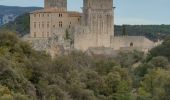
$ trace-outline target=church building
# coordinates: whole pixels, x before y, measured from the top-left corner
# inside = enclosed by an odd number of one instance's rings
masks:
[[[99,48],[115,50],[132,50],[136,49],[141,51],[146,52],[155,46],[155,43],[151,41],[143,36],[114,36],[114,13],[113,0],[83,0],[83,2],[82,13],[74,11],[68,11],[67,8],[67,0],[45,0],[44,3],[44,9],[39,10],[31,12],[30,15],[30,36],[29,40],[32,44],[35,49],[38,50],[43,50],[53,54],[58,54],[58,52],[62,51],[77,50],[86,51],[90,49],[90,48],[99,49]]]

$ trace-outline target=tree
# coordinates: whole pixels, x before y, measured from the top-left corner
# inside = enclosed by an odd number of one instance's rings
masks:
[[[141,81],[141,85],[138,92],[139,92],[138,100],[143,100],[142,98],[153,100],[166,100],[167,93],[168,91],[163,87],[165,87],[170,83],[166,80],[170,80],[169,71],[165,71],[164,69],[154,69],[152,70],[147,74],[145,76],[142,82]]]
[[[159,56],[163,56],[168,58],[169,61],[170,59],[170,36],[167,36],[162,44],[154,48],[150,51],[150,56],[153,57]]]

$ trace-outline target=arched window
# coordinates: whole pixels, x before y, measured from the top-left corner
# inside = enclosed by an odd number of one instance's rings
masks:
[[[131,47],[133,47],[133,43],[131,41],[130,46]]]
[[[59,17],[62,17],[62,13],[59,13]]]

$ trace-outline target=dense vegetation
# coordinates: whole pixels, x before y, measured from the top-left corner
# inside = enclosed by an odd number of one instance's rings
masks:
[[[170,38],[165,39],[165,42],[161,45],[151,50],[150,54],[146,55],[140,52],[135,51],[127,53],[120,53],[118,57],[107,57],[103,55],[97,55],[89,56],[84,53],[77,51],[71,53],[67,55],[55,57],[53,60],[51,57],[43,52],[38,52],[33,50],[27,43],[20,40],[13,32],[5,31],[1,31],[0,34],[0,96],[0,100],[170,100],[170,67],[169,63],[170,59]]]
[[[170,25],[124,25],[122,26],[115,26],[115,35],[119,36],[120,35],[125,35],[136,36],[140,36],[138,35],[142,36],[145,36],[150,39],[154,41],[157,41],[157,39],[162,39],[169,34],[170,34]]]

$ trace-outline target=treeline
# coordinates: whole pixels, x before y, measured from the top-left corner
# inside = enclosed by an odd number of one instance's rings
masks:
[[[170,67],[169,63],[170,59],[170,38],[167,38],[163,44],[155,48],[147,55],[145,55],[141,52],[135,51],[127,53],[120,53],[118,57],[109,57],[102,55],[93,55],[89,56],[82,52],[76,51],[71,53],[67,55],[58,56],[53,59],[47,54],[44,52],[40,52],[33,50],[29,44],[20,40],[13,32],[5,31],[0,31],[0,70],[0,100],[170,100]]]
[[[145,36],[150,39],[154,41],[157,41],[159,39],[164,39],[166,35],[167,36],[169,33],[170,35],[170,25],[123,25],[119,26],[121,25],[116,25],[115,28],[115,35],[118,36],[123,35],[138,36]]]

